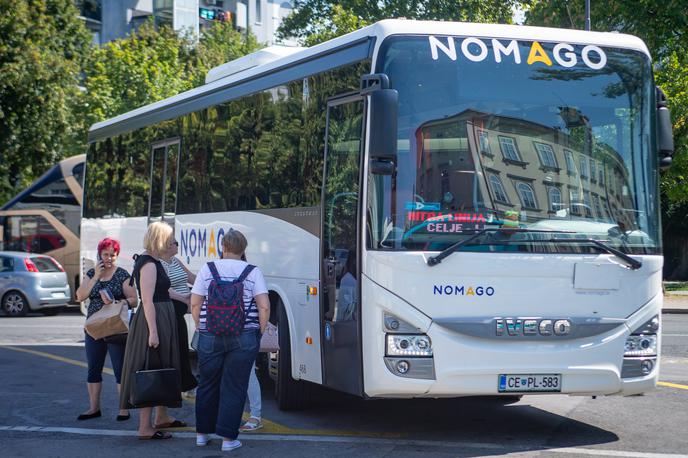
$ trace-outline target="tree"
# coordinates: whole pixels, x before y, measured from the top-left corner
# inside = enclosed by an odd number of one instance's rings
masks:
[[[72,145],[77,137],[83,133],[83,123],[75,113],[74,107],[80,97],[79,82],[82,59],[90,46],[90,36],[81,21],[72,0],[0,0],[0,202],[5,202],[58,160],[75,151],[65,151],[65,145]]]
[[[327,0],[295,0],[295,10],[283,21],[278,32],[282,38],[295,37],[310,45],[341,35],[382,19],[403,17],[409,19],[467,21],[472,22],[511,23],[512,7],[520,2],[513,0],[417,0],[410,1],[396,0],[384,0],[373,2],[366,0],[344,0],[335,2]]]
[[[86,64],[84,85],[86,89],[84,116],[88,125],[132,110],[190,89],[192,85],[189,76],[189,59],[191,43],[185,38],[181,37],[168,27],[162,27],[157,31],[152,23],[147,23],[129,37],[113,41],[92,50]]]

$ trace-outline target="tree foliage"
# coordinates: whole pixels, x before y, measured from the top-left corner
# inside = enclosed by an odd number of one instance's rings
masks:
[[[83,56],[88,52],[90,36],[77,16],[78,12],[70,0],[26,0],[22,1],[0,0],[0,202],[3,202],[21,190],[56,161],[65,155],[64,146],[73,144],[75,137],[81,134],[83,123],[74,107],[80,95],[78,84]]]
[[[512,7],[520,2],[513,0],[392,0],[371,1],[365,0],[343,0],[339,1],[319,0],[296,0],[294,12],[283,21],[278,32],[281,37],[295,37],[310,45],[347,33],[382,19],[393,18],[479,22],[498,23],[511,23]]]

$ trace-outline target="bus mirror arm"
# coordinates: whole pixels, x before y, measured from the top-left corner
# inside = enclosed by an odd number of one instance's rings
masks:
[[[390,176],[394,174],[395,168],[395,163],[390,159],[380,158],[375,159],[371,159],[370,164],[370,173],[377,175],[386,175]]]
[[[660,168],[665,169],[670,168],[672,161],[672,156],[674,152],[674,145],[671,118],[670,112],[667,106],[667,101],[666,96],[660,88],[656,86],[657,110],[657,126],[658,146],[660,158]]]

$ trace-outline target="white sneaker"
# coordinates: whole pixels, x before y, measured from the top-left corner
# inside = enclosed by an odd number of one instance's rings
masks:
[[[241,447],[242,443],[238,440],[234,440],[230,441],[223,440],[222,446],[221,449],[223,451],[230,451]]]
[[[210,440],[207,434],[203,434],[197,433],[196,441],[196,445],[200,447],[206,446],[210,441]]]

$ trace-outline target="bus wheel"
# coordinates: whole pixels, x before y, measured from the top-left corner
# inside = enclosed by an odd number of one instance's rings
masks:
[[[286,313],[282,304],[279,304],[278,336],[280,349],[278,354],[277,369],[277,379],[275,385],[275,391],[278,407],[282,410],[299,410],[307,407],[307,399],[309,399],[310,385],[308,382],[294,380],[292,376],[291,365],[291,358],[290,337],[288,323]]]
[[[7,316],[16,317],[24,316],[27,314],[29,307],[27,299],[18,291],[10,291],[3,297],[2,302],[2,308]]]

